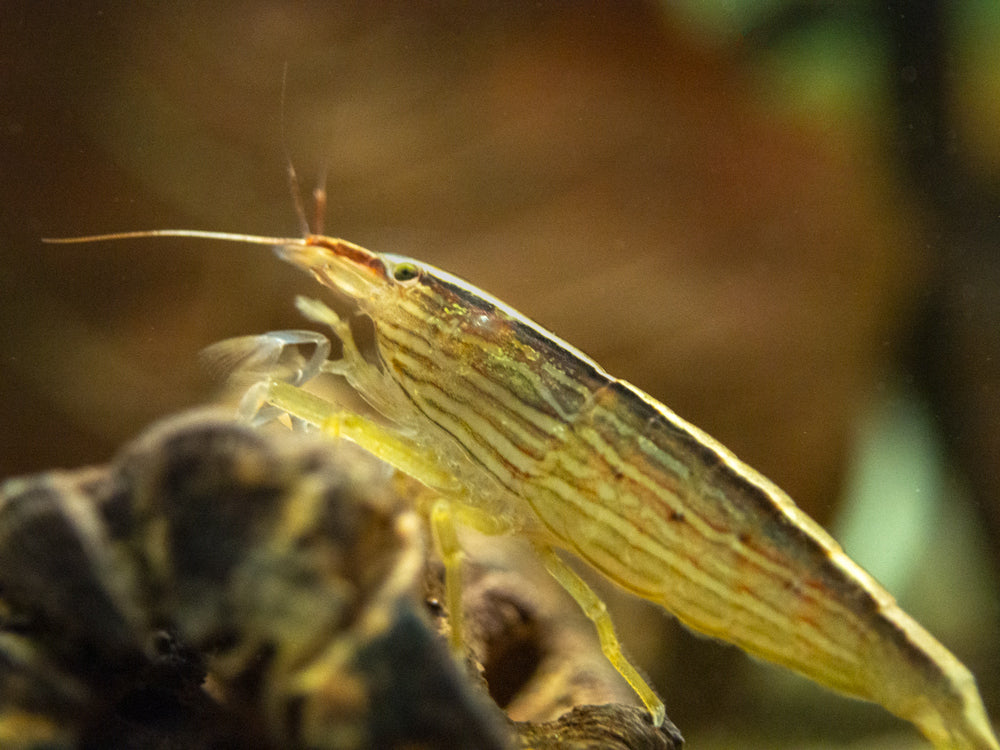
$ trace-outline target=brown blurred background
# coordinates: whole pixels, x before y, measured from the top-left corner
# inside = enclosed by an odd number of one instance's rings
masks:
[[[995,578],[1000,565],[1000,158],[1000,12],[993,2],[771,2],[335,3],[13,2],[0,6],[0,223],[2,344],[0,351],[0,476],[105,461],[119,444],[156,418],[213,398],[214,386],[196,363],[199,349],[226,336],[303,326],[291,303],[295,292],[319,293],[312,283],[259,248],[167,239],[65,247],[40,245],[39,238],[170,226],[293,236],[299,232],[284,177],[284,142],[307,187],[327,172],[327,231],[375,249],[412,255],[466,277],[542,323],[715,436],[791,493],[976,672],[994,719],[1000,716],[1000,609]],[[663,691],[670,714],[695,747],[874,745],[904,747],[912,735],[874,709],[832,697],[674,629],[661,612],[639,606],[625,640]],[[281,133],[282,70],[289,70]]]

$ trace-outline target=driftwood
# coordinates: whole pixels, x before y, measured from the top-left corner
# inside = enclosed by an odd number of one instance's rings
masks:
[[[634,700],[601,656],[579,615],[568,613],[548,582],[497,560],[467,566],[465,595],[469,655],[464,669],[445,646],[439,565],[428,559],[424,529],[387,468],[349,445],[251,429],[215,415],[202,413],[171,419],[142,435],[106,467],[10,480],[0,486],[0,746],[7,748],[392,748],[678,748],[683,741],[672,723],[656,730],[642,709],[613,700]]]

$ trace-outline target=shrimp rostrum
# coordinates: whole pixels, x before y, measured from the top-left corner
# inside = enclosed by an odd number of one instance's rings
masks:
[[[604,604],[556,552],[571,552],[626,590],[662,606],[693,630],[733,643],[753,655],[784,666],[838,692],[870,701],[913,723],[936,747],[1000,750],[971,673],[779,489],[718,442],[633,385],[610,376],[593,360],[497,299],[446,272],[405,257],[372,252],[346,241],[315,235],[295,240],[181,230],[165,230],[112,236],[195,236],[275,245],[278,256],[312,274],[323,285],[348,296],[373,323],[375,357],[361,355],[347,324],[321,302],[299,299],[299,309],[311,319],[329,326],[343,345],[343,357],[331,362],[323,349],[291,376],[265,378],[246,396],[245,410],[278,409],[332,434],[351,439],[425,485],[434,495],[424,508],[446,567],[447,597],[456,641],[462,638],[458,586],[460,552],[454,527],[456,521],[493,534],[516,534],[529,540],[547,568],[577,601],[597,627],[603,651],[638,694],[658,724],[665,714],[661,701],[623,655]],[[382,418],[377,421],[343,410],[299,387],[321,370],[341,374]],[[310,341],[308,334],[287,332],[257,338],[259,352]]]

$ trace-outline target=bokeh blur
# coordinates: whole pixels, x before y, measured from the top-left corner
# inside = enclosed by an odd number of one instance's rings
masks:
[[[414,256],[461,275],[520,309],[716,437],[788,491],[975,671],[994,720],[1000,716],[1000,252],[1000,6],[990,0],[847,2],[742,1],[417,3],[409,2],[9,2],[0,5],[0,336],[0,476],[105,461],[120,443],[157,418],[211,399],[217,386],[198,366],[198,350],[228,336],[303,326],[291,303],[296,293],[319,293],[311,281],[258,248],[177,239],[46,247],[39,238],[165,227],[298,235],[285,177],[286,149],[308,189],[326,174],[326,231],[374,249]],[[832,696],[679,630],[659,611],[614,595],[627,644],[662,691],[670,714],[694,747],[919,747],[915,733],[876,709]]]

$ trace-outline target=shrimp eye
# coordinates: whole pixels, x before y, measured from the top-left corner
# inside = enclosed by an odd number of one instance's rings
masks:
[[[403,282],[415,279],[419,276],[419,269],[415,264],[404,262],[395,265],[393,269],[393,277],[396,281]]]

